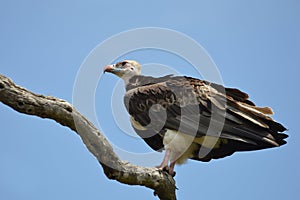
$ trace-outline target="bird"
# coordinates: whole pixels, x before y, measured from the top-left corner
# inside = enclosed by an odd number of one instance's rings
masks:
[[[125,60],[104,67],[104,72],[112,73],[124,80],[126,91],[124,98],[124,104],[130,116],[130,122],[135,132],[154,150],[160,152],[164,151],[164,157],[160,165],[156,166],[159,170],[166,171],[173,177],[176,173],[174,169],[175,165],[179,165],[184,163],[189,159],[205,162],[229,156],[236,152],[251,151],[277,147],[284,145],[288,136],[285,132],[287,130],[281,123],[277,122],[270,117],[274,113],[270,107],[259,107],[249,100],[248,94],[235,88],[228,88],[218,84],[204,80],[186,76],[180,76],[168,75],[160,77],[145,76],[141,74],[141,64],[134,60]]]

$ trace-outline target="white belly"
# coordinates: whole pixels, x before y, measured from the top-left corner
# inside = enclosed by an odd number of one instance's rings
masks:
[[[171,151],[170,160],[172,162],[176,161],[177,164],[181,164],[183,163],[189,158],[193,157],[193,156],[194,151],[198,148],[197,144],[192,141],[194,141],[194,137],[178,132],[170,130],[167,130],[164,137],[163,142],[165,149],[169,149]]]

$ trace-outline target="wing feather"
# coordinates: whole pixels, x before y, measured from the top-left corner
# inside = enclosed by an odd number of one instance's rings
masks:
[[[225,139],[229,142],[220,143],[219,148],[214,150],[204,158],[197,157],[197,151],[192,159],[207,161],[213,158],[218,158],[230,155],[236,151],[255,150],[278,146],[287,143],[283,140],[288,136],[282,133],[286,128],[279,123],[275,122],[269,115],[273,113],[271,108],[266,107],[262,108],[255,106],[255,104],[249,100],[249,96],[245,93],[233,88],[225,88],[220,85],[197,79],[188,77],[181,77],[167,76],[157,79],[150,77],[139,76],[134,78],[135,85],[130,84],[124,98],[124,102],[127,110],[132,117],[148,130],[142,134],[143,130],[136,130],[140,136],[143,135],[143,138],[149,146],[156,150],[161,148],[162,142],[163,134],[166,129],[179,130],[183,133],[200,137],[205,136],[211,123],[223,126],[221,132],[220,139]],[[145,139],[145,133],[150,134],[151,131],[158,135],[149,139]],[[222,118],[223,116],[224,120],[217,120]],[[216,118],[211,116],[218,116]]]

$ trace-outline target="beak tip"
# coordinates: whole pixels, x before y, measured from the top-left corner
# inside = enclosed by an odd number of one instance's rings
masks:
[[[113,67],[110,65],[106,66],[105,65],[103,72],[103,73],[108,72],[112,72],[113,71]]]

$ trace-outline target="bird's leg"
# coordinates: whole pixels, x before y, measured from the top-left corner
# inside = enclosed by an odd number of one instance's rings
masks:
[[[166,150],[163,161],[162,162],[159,166],[157,166],[158,169],[162,171],[167,171],[170,175],[174,177],[176,173],[174,170],[174,168],[176,161],[171,162],[169,167],[168,164],[169,163],[171,150],[170,149],[166,149]]]
[[[160,170],[163,170],[167,168],[168,166],[168,164],[170,156],[170,149],[166,149],[166,150],[163,161],[162,162],[159,166],[156,167]]]
[[[168,171],[170,175],[174,177],[176,175],[176,171],[175,173],[174,169],[176,161],[174,161],[170,163],[169,170]]]

